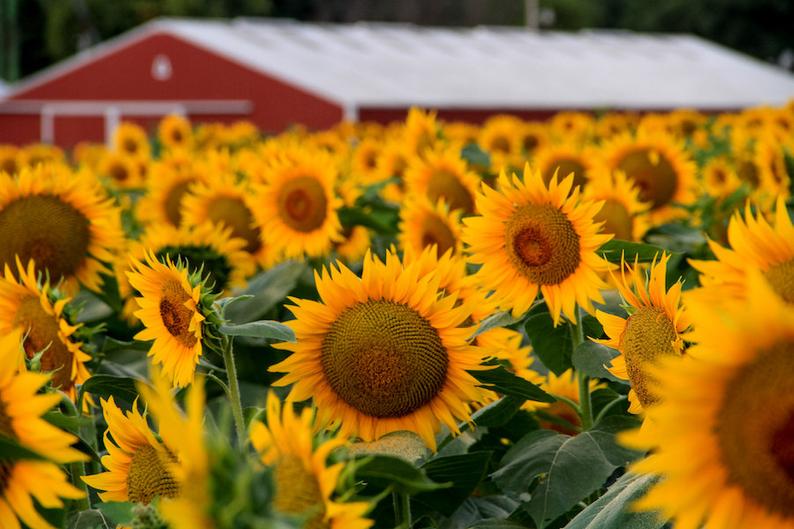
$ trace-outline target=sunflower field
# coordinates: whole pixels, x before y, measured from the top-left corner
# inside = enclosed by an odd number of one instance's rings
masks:
[[[794,529],[794,157],[794,102],[786,107],[707,115],[689,110],[653,114],[564,112],[538,123],[500,114],[480,126],[439,120],[435,113],[412,108],[404,123],[344,123],[322,132],[295,128],[266,136],[249,123],[193,125],[181,116],[167,116],[154,131],[126,121],[117,128],[112,146],[83,143],[68,152],[46,145],[0,146],[0,523],[2,529],[288,529],[438,528],[443,529]]]

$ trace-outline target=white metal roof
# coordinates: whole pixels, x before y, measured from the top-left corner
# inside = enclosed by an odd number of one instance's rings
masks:
[[[443,28],[384,23],[318,24],[266,19],[203,20],[191,19],[159,19],[85,52],[22,83],[17,90],[47,81],[100,55],[154,33],[169,33],[258,71],[283,80],[351,108],[422,106],[427,107],[540,109],[549,108],[662,108],[685,107],[724,109],[764,104],[782,104],[794,95],[794,76],[783,70],[691,35],[643,34],[625,31],[533,32],[523,28],[493,27]]]

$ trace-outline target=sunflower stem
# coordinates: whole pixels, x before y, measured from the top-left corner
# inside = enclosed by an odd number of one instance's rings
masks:
[[[395,490],[392,494],[395,514],[395,529],[410,529],[412,524],[410,506],[410,498],[408,494],[396,492]]]
[[[73,504],[77,512],[86,510],[91,508],[87,486],[85,482],[80,478],[86,474],[86,469],[85,464],[81,461],[77,461],[69,464],[69,468],[70,480],[73,486],[84,493],[84,497],[78,500],[74,500]],[[61,397],[61,403],[66,411],[66,415],[80,419],[82,414],[79,408],[75,406],[70,397],[62,391],[58,391]]]
[[[579,396],[579,408],[581,419],[582,430],[586,431],[592,428],[593,424],[592,404],[590,390],[590,378],[584,372],[577,372]],[[571,327],[572,345],[572,350],[575,351],[584,341],[584,334],[582,324],[581,312],[577,306],[576,311],[576,318],[575,325]]]
[[[245,426],[240,395],[239,386],[233,352],[233,338],[229,336],[224,336],[223,341],[223,353],[225,368],[227,372],[229,395],[238,439],[238,443],[240,447],[244,446],[246,438],[245,435]]]

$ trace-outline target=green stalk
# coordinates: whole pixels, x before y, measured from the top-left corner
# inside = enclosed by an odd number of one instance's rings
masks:
[[[392,494],[393,498],[394,511],[395,515],[395,529],[410,529],[412,524],[410,506],[410,498],[408,494],[398,492],[394,491]]]
[[[238,441],[239,446],[244,446],[246,440],[245,431],[245,426],[240,395],[239,386],[233,354],[233,338],[228,336],[224,336],[223,341],[223,353],[225,368],[227,373],[229,394],[229,399],[231,403]]]
[[[589,385],[590,379],[585,373],[577,372],[579,395],[579,407],[582,426],[583,431],[589,430],[593,425],[592,403]],[[572,344],[572,350],[575,351],[584,341],[584,336],[582,324],[581,313],[578,307],[576,309],[576,318],[575,325],[571,328]]]

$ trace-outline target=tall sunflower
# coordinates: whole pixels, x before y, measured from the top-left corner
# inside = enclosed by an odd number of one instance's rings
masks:
[[[443,148],[426,151],[422,157],[416,156],[411,159],[405,173],[405,181],[408,192],[426,196],[432,203],[436,203],[439,199],[444,199],[452,211],[460,209],[465,216],[475,213],[475,197],[477,188],[480,183],[480,178],[468,168],[466,161],[461,158],[459,146],[449,146]]]
[[[37,280],[37,273],[34,262],[30,261],[26,268],[17,262],[18,272],[14,275],[6,265],[4,277],[0,278],[0,334],[6,334],[20,328],[25,335],[24,348],[27,357],[31,358],[39,352],[43,352],[39,360],[42,371],[50,373],[52,386],[65,392],[74,400],[76,396],[75,386],[83,383],[90,375],[84,363],[92,358],[82,349],[83,345],[74,335],[81,325],[70,322],[65,313],[65,307],[71,302],[70,298],[55,294],[47,282],[40,284]]]
[[[114,150],[135,158],[148,159],[150,155],[151,150],[148,138],[145,131],[141,126],[131,122],[123,122],[114,130],[112,142]]]
[[[192,128],[189,120],[183,116],[172,114],[163,118],[159,124],[158,129],[158,137],[163,146],[172,150],[189,149],[192,143]]]
[[[40,165],[33,169],[23,169],[15,179],[0,172],[0,264],[14,266],[17,256],[24,264],[33,259],[41,269],[46,271],[54,283],[64,279],[69,289],[73,289],[78,281],[95,292],[101,288],[101,273],[110,273],[104,263],[112,261],[114,252],[123,245],[124,236],[122,231],[119,212],[97,182],[85,172],[72,173],[67,167],[59,165]]]
[[[620,279],[614,278],[618,291],[629,307],[629,314],[625,319],[602,311],[596,311],[596,316],[608,338],[595,341],[618,350],[621,354],[612,360],[609,370],[614,376],[631,382],[629,397],[631,413],[639,413],[648,406],[656,402],[650,388],[653,382],[650,372],[654,364],[666,357],[680,357],[684,350],[684,334],[690,326],[690,319],[681,304],[681,283],[680,279],[667,291],[666,286],[666,268],[670,255],[664,254],[651,265],[650,275],[647,279],[636,263],[632,266],[623,263]]]
[[[548,137],[549,133],[548,128],[545,124],[537,122],[526,122],[521,125],[518,133],[523,155],[526,156],[533,156],[535,152],[549,143]]]
[[[486,120],[480,131],[477,143],[491,155],[491,166],[496,172],[507,166],[511,164],[520,155],[523,147],[521,130],[522,122],[514,116],[508,115],[496,115]]]
[[[595,201],[603,201],[603,206],[594,218],[595,222],[603,222],[602,232],[614,235],[616,239],[640,241],[650,226],[647,214],[650,205],[640,200],[638,188],[622,172],[618,171],[611,173],[604,170],[595,170],[583,194],[586,198]]]
[[[551,181],[552,177],[556,174],[564,177],[570,174],[574,175],[574,186],[585,187],[595,169],[594,156],[590,149],[582,147],[573,142],[569,141],[565,143],[551,143],[537,150],[533,159],[533,164],[540,172],[546,184]]]
[[[708,160],[702,170],[702,176],[703,184],[708,194],[714,197],[723,197],[729,195],[738,189],[741,184],[741,182],[734,168],[725,157],[717,156]]]
[[[108,151],[103,156],[99,164],[98,171],[101,176],[106,178],[112,187],[121,189],[139,187],[143,184],[141,169],[137,159],[123,153],[115,151]]]
[[[274,507],[283,514],[306,517],[303,527],[309,529],[367,529],[374,524],[364,516],[371,506],[365,502],[344,502],[332,499],[341,473],[344,468],[344,462],[328,465],[327,460],[331,452],[347,443],[344,437],[332,438],[316,443],[314,413],[311,408],[304,408],[299,415],[295,414],[291,401],[282,405],[274,393],[268,392],[266,407],[267,426],[259,421],[253,423],[250,435],[252,444],[260,455],[262,462],[272,467],[275,487]]]
[[[19,150],[17,146],[1,144],[0,147],[0,171],[8,173],[10,176],[14,176],[18,172],[19,168],[17,161],[17,157]]]
[[[597,273],[609,270],[610,264],[596,254],[596,250],[613,236],[599,233],[599,225],[593,221],[602,204],[581,200],[578,187],[571,192],[574,177],[570,175],[559,184],[555,176],[546,187],[540,173],[526,165],[522,181],[514,174],[511,180],[503,172],[498,179],[498,191],[484,185],[476,200],[481,216],[464,219],[464,242],[469,246],[470,262],[483,265],[475,275],[486,290],[493,290],[495,299],[504,307],[511,307],[514,315],[523,314],[532,305],[540,289],[548,305],[555,324],[559,322],[561,311],[574,320],[576,304],[592,313],[592,300],[603,301],[599,289],[607,287]]]
[[[443,199],[439,200],[437,204],[433,205],[424,196],[417,196],[412,199],[406,200],[400,212],[399,234],[398,239],[400,246],[404,249],[410,248],[417,252],[421,252],[423,248],[435,245],[440,256],[450,250],[459,255],[462,250],[460,210],[450,211]]]
[[[633,471],[662,477],[634,507],[638,509],[660,511],[663,516],[673,519],[677,529],[794,529],[794,394],[791,390],[791,374],[794,367],[794,308],[782,302],[771,290],[760,274],[751,272],[743,299],[723,299],[721,303],[692,301],[688,309],[697,323],[691,335],[695,344],[681,362],[663,362],[654,371],[659,404],[648,409],[648,419],[653,422],[654,430],[624,434],[622,440],[631,447],[652,451],[647,457],[631,466]]]
[[[439,277],[435,274],[421,274],[417,264],[404,265],[393,253],[387,253],[385,264],[369,254],[364,260],[361,279],[341,264],[314,275],[321,302],[296,299],[290,309],[297,318],[289,323],[298,341],[277,346],[293,352],[286,360],[271,367],[271,371],[287,373],[276,385],[294,384],[289,397],[298,401],[313,397],[321,424],[339,421],[343,435],[352,434],[369,441],[393,431],[411,430],[419,434],[429,446],[435,447],[435,434],[443,422],[453,433],[458,431],[457,421],[469,418],[469,403],[478,400],[481,394],[468,370],[478,369],[482,356],[480,351],[466,342],[472,330],[461,326],[471,313],[466,305],[456,306],[456,296],[442,296],[439,292]]]
[[[137,217],[145,224],[169,224],[176,227],[180,226],[182,222],[182,200],[188,195],[193,184],[199,182],[204,182],[208,180],[209,169],[194,161],[183,152],[171,153],[151,165],[146,184],[145,194],[138,200],[136,210]]]
[[[743,218],[740,212],[736,212],[728,227],[728,241],[731,248],[726,248],[713,241],[708,242],[717,259],[713,261],[691,260],[690,264],[701,273],[700,282],[706,289],[719,298],[726,293],[739,298],[745,290],[746,270],[751,267],[760,269],[774,291],[787,303],[794,304],[794,227],[783,197],[778,197],[773,224],[769,223],[760,212],[756,216],[748,203]]]

